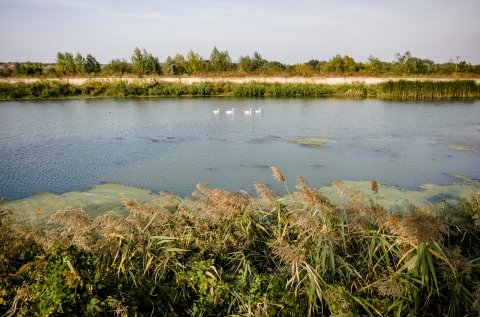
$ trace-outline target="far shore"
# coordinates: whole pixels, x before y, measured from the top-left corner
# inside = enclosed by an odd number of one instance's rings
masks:
[[[249,83],[271,83],[308,84],[338,85],[349,84],[373,85],[391,81],[397,81],[401,80],[414,81],[445,81],[468,80],[472,80],[480,85],[480,78],[459,78],[413,77],[257,77],[250,76],[246,77],[97,77],[51,78],[0,78],[0,83],[16,83],[20,82],[29,83],[45,80],[52,81],[62,81],[74,85],[82,85],[87,82],[96,81],[112,82],[115,81],[124,81],[129,83],[134,82],[153,82],[153,81],[185,84],[208,83],[234,83],[238,84]]]

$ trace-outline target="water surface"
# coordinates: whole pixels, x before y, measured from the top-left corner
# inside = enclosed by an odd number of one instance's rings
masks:
[[[212,186],[236,190],[252,191],[254,180],[274,185],[269,166],[276,166],[282,169],[292,189],[296,175],[306,176],[314,186],[327,185],[336,179],[365,180],[376,178],[379,182],[414,190],[422,183],[444,184],[453,182],[450,173],[460,173],[480,179],[480,101],[464,102],[396,102],[373,99],[354,100],[330,98],[326,99],[245,99],[208,97],[204,98],[85,99],[79,100],[17,101],[0,102],[0,196],[9,199],[21,198],[40,192],[64,193],[103,183],[116,183],[186,196],[193,192],[197,183],[202,181]],[[292,143],[287,140],[298,137],[322,137],[333,141],[320,148],[311,148]],[[244,111],[261,108],[261,114],[244,115]],[[235,108],[235,116],[224,114],[230,108]],[[212,111],[218,108],[220,112],[216,116]]]

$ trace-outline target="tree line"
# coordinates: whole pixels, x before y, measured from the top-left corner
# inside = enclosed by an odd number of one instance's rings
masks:
[[[326,74],[376,75],[374,76],[393,75],[451,75],[456,73],[471,74],[480,74],[480,65],[473,65],[465,61],[451,60],[446,63],[436,63],[431,60],[413,56],[410,51],[395,54],[395,59],[390,62],[383,61],[374,56],[370,56],[367,62],[358,62],[348,55],[337,55],[326,61],[314,59],[298,64],[287,64],[276,61],[270,61],[263,58],[260,53],[255,52],[251,55],[241,56],[237,61],[233,61],[227,50],[222,51],[214,47],[208,59],[191,50],[185,55],[178,53],[174,56],[168,56],[163,63],[159,59],[144,49],[135,48],[130,60],[122,59],[113,59],[107,64],[101,65],[96,58],[89,54],[84,57],[80,53],[74,54],[67,52],[57,52],[56,64],[46,64],[30,62],[0,65],[0,76],[6,77],[17,75],[39,77],[43,76],[86,75],[117,76],[130,75],[190,75],[207,74],[211,75],[227,73],[231,74],[312,76]]]

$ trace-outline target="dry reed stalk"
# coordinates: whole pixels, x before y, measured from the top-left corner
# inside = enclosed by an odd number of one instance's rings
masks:
[[[254,185],[255,188],[260,197],[267,202],[271,204],[274,204],[276,201],[278,197],[274,192],[272,192],[274,191],[264,184],[258,183],[255,182]]]
[[[372,179],[371,182],[371,190],[376,194],[378,194],[379,190],[378,183],[375,179]]]
[[[346,197],[350,199],[354,205],[359,205],[363,206],[364,198],[363,194],[358,190],[357,190],[346,184],[342,181],[335,181],[331,184],[337,192],[342,197]]]
[[[155,213],[155,209],[150,206],[142,204],[137,204],[125,196],[123,199],[123,203],[126,208],[130,210],[130,215],[125,219],[131,223],[139,229],[143,229],[151,219]]]
[[[31,240],[46,249],[50,248],[54,242],[60,240],[60,238],[57,231],[52,229],[47,229],[42,232],[37,228],[28,227],[24,225],[17,224],[13,226],[13,232],[17,237],[16,241],[21,241],[22,239],[27,240]]]
[[[405,289],[405,285],[399,277],[399,275],[394,272],[390,267],[385,275],[380,279],[378,281],[376,285],[377,291],[380,296],[397,298],[403,295]]]
[[[135,230],[132,224],[123,217],[112,211],[109,211],[97,217],[94,221],[93,225],[98,233],[105,238],[110,238],[112,234],[117,234],[124,235],[133,233]]]
[[[313,189],[309,187],[308,182],[304,177],[298,175],[297,180],[297,188],[301,191],[302,201],[310,207],[314,207],[320,205],[328,206],[332,206],[332,205],[326,196],[325,196],[318,190]]]
[[[387,217],[385,223],[385,227],[389,228],[393,233],[397,235],[412,246],[415,247],[422,243],[431,242],[440,242],[443,240],[443,236],[446,231],[446,227],[438,215],[430,213],[427,205],[422,207],[416,208],[412,207],[411,210],[402,217],[394,216]]]
[[[253,212],[252,203],[249,199],[240,193],[234,193],[220,189],[212,189],[201,183],[197,185],[197,191],[193,194],[201,199],[198,202],[202,210],[201,214],[204,215],[214,223],[227,221],[236,216]]]
[[[283,183],[290,198],[293,203],[294,201],[294,200],[292,196],[286,183],[285,182],[285,178],[282,172],[276,167],[271,167],[271,171],[272,169],[274,179],[278,182]]]
[[[93,219],[89,216],[87,212],[80,208],[65,208],[55,213],[49,218],[48,223],[61,225],[63,227],[58,232],[58,237],[71,243],[87,250],[90,250],[94,244],[92,240],[92,236],[90,233],[93,227]]]
[[[276,238],[278,239],[268,241],[267,244],[272,250],[273,254],[277,256],[281,261],[287,264],[298,263],[304,261],[305,257],[305,252],[306,252],[304,248],[298,245],[290,244],[280,238]]]
[[[285,180],[285,178],[281,171],[276,167],[271,167],[271,171],[272,169],[274,179],[278,182],[284,182]]]

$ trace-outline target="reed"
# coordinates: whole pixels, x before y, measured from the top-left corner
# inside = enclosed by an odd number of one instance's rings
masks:
[[[447,81],[409,81],[401,80],[399,81],[389,81],[380,85],[378,95],[383,98],[406,99],[434,99],[457,98],[474,98],[480,96],[480,86],[473,81],[469,80]]]
[[[332,86],[311,84],[247,83],[243,84],[223,83],[202,83],[190,84],[170,83],[158,81],[147,82],[139,81],[134,82],[118,81],[91,81],[78,86],[73,85],[60,81],[52,81],[45,80],[31,83],[0,83],[0,99],[4,100],[13,99],[63,98],[74,97],[117,97],[140,96],[226,96],[249,97],[306,97],[339,96],[351,98],[377,97],[399,99],[413,99],[478,98],[480,94],[480,86],[473,81],[396,81],[391,81],[376,85],[355,85],[349,84]]]
[[[195,201],[166,194],[161,200],[142,205],[125,197],[124,204],[131,212],[126,218],[110,212],[93,219],[84,210],[72,208],[57,211],[46,224],[34,226],[14,223],[8,210],[0,211],[0,315],[101,315],[124,316],[130,315],[279,316],[329,316],[477,316],[480,311],[480,240],[480,192],[454,203],[412,207],[401,213],[393,213],[370,201],[365,201],[360,193],[341,182],[335,182],[334,187],[352,202],[343,207],[337,206],[318,190],[310,187],[306,179],[299,177],[297,181],[298,192],[292,192],[289,200],[279,197],[264,184],[256,184],[261,201],[243,193],[235,193],[198,184]],[[277,168],[272,168],[274,180],[285,183],[285,175]]]

